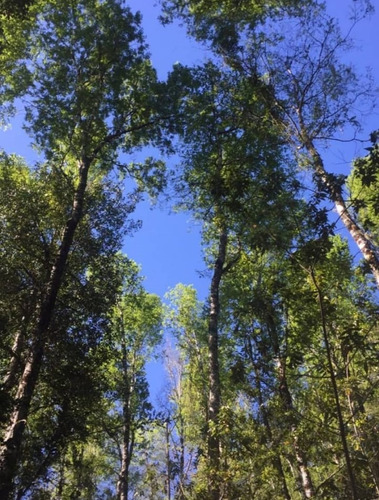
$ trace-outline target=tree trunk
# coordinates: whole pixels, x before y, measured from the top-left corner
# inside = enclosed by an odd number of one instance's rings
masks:
[[[2,389],[8,392],[16,385],[17,381],[17,373],[20,367],[21,363],[21,358],[25,342],[25,336],[24,332],[21,328],[17,333],[12,347],[12,355],[11,360],[9,364],[9,368],[3,380]]]
[[[132,416],[130,410],[130,402],[133,389],[130,380],[128,357],[126,342],[124,336],[124,321],[122,315],[121,322],[122,331],[120,333],[122,338],[121,342],[122,358],[123,382],[123,410],[122,414],[123,422],[123,427],[121,453],[121,465],[117,487],[117,500],[128,500],[129,482],[129,469],[131,458],[130,446],[131,442],[131,422]]]
[[[129,452],[130,448],[130,430],[129,401],[129,397],[127,402],[126,400],[123,405],[123,417],[124,421],[123,428],[123,440],[121,450],[121,466],[119,475],[119,479],[117,485],[117,500],[128,500],[129,482],[129,476],[130,454]]]
[[[181,359],[175,359],[172,353],[171,356],[167,357],[167,368],[170,378],[170,380],[173,385],[170,396],[175,403],[177,410],[177,412],[174,418],[174,426],[179,442],[179,449],[174,448],[176,461],[178,469],[177,473],[178,481],[177,481],[173,495],[176,500],[184,500],[186,496],[185,493],[185,479],[186,475],[185,466],[186,453],[185,436],[185,423],[182,411],[182,396],[183,398],[182,384],[184,361]],[[170,414],[167,418],[171,418]]]
[[[219,413],[221,404],[221,396],[218,347],[219,347],[219,339],[218,328],[220,304],[219,299],[219,289],[223,273],[226,256],[227,240],[227,234],[225,229],[222,229],[219,238],[217,257],[214,266],[210,290],[210,309],[208,327],[208,348],[209,370],[208,420],[207,452],[210,471],[208,486],[209,500],[220,500],[220,482],[218,478],[220,463],[220,442],[217,429]]]
[[[20,449],[34,391],[42,364],[44,351],[48,338],[48,331],[54,311],[57,296],[61,286],[66,264],[77,227],[82,217],[85,191],[87,184],[88,172],[91,162],[88,158],[79,163],[79,183],[74,195],[71,217],[67,222],[63,233],[62,240],[57,257],[51,271],[50,278],[41,306],[38,323],[32,335],[32,344],[18,388],[9,424],[4,434],[4,438],[0,450],[0,498],[6,500],[11,496],[13,480],[20,457]]]
[[[274,439],[269,418],[269,416],[264,403],[260,371],[258,364],[254,359],[251,337],[246,337],[246,348],[249,359],[254,371],[256,386],[258,394],[258,399],[259,411],[262,415],[262,419],[266,432],[267,438],[270,443],[273,443]],[[288,489],[283,467],[281,456],[277,452],[272,459],[272,465],[277,472],[280,483],[281,494],[285,500],[292,500]]]
[[[3,394],[4,401],[6,402],[1,410],[1,421],[5,422],[10,419],[10,410],[13,394],[20,381],[21,374],[25,366],[25,355],[26,335],[28,326],[30,323],[30,313],[25,313],[25,315],[22,319],[22,323],[19,328],[16,334],[11,351],[10,350],[11,355],[8,370],[3,379],[0,389]],[[36,305],[34,299],[33,301],[34,309]],[[33,291],[33,297],[35,294]]]
[[[185,485],[184,481],[185,477],[185,449],[184,426],[184,419],[179,408],[178,424],[180,449],[179,464],[179,482],[177,495],[179,500],[184,500],[184,491]]]
[[[169,423],[170,421],[168,416],[165,422],[165,429],[166,451],[166,470],[167,474],[166,481],[166,496],[167,500],[171,500],[171,470],[170,449],[170,440]]]
[[[311,476],[308,467],[306,455],[299,442],[298,431],[298,427],[295,421],[293,420],[291,427],[292,440],[296,463],[299,474],[299,480],[304,498],[308,499],[314,497],[315,493]],[[279,393],[284,407],[291,415],[295,414],[292,398],[288,385],[286,375],[285,359],[279,355],[277,361],[279,384]]]
[[[323,294],[318,284],[312,268],[310,273],[317,295],[320,311],[321,324],[323,335],[323,339],[326,351],[330,378],[335,400],[337,418],[342,445],[346,463],[346,467],[349,479],[351,494],[353,500],[358,500],[357,486],[353,469],[351,462],[350,452],[348,447],[346,431],[342,413],[337,384],[332,358],[332,354],[327,329],[324,309]]]
[[[5,422],[10,419],[9,411],[12,405],[12,396],[13,390],[18,384],[18,379],[23,368],[23,358],[25,342],[25,332],[21,328],[16,334],[11,351],[11,357],[7,373],[6,373],[0,386],[0,390],[2,394],[3,406],[0,410],[1,422]]]
[[[376,281],[379,288],[379,250],[368,235],[359,225],[353,216],[349,211],[343,198],[341,185],[336,182],[332,175],[328,174],[325,169],[323,160],[306,131],[307,130],[300,119],[301,133],[301,139],[313,162],[314,170],[319,180],[328,194],[331,201],[335,204],[336,210],[341,220],[357,245],[363,257],[367,262]]]

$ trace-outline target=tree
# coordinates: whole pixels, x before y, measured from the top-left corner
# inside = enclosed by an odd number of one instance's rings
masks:
[[[342,36],[335,20],[328,17],[322,5],[315,2],[309,2],[302,9],[290,2],[276,7],[275,2],[269,2],[259,8],[241,3],[238,7],[228,2],[191,5],[192,3],[168,0],[163,2],[168,21],[176,15],[186,21],[189,33],[200,40],[211,44],[212,49],[232,68],[240,72],[241,76],[251,80],[253,93],[259,83],[261,90],[261,99],[268,106],[273,121],[283,128],[282,134],[300,151],[305,151],[306,160],[301,159],[301,163],[306,163],[311,168],[317,188],[334,203],[339,217],[356,243],[379,286],[379,269],[378,250],[370,235],[358,222],[346,203],[343,187],[344,178],[327,172],[317,141],[328,141],[336,137],[336,133],[343,128],[353,127],[356,132],[360,124],[352,111],[358,102],[370,96],[370,83],[358,78],[351,66],[341,62],[343,51],[351,47],[350,36]],[[369,2],[361,2],[354,8],[353,23],[357,22],[373,9]]]
[[[2,0],[0,4],[0,15],[6,15],[8,18],[13,16],[16,17],[21,18],[27,15],[28,10],[30,6],[33,2],[33,0],[18,0],[11,2],[8,0]]]
[[[129,489],[129,470],[136,443],[137,434],[148,422],[152,408],[148,400],[148,389],[145,374],[146,363],[160,341],[161,317],[161,306],[159,296],[148,294],[142,289],[134,276],[131,281],[132,290],[125,289],[123,296],[115,309],[113,323],[114,347],[118,350],[113,357],[112,379],[109,384],[113,389],[115,404],[121,406],[120,419],[122,428],[119,447],[121,456],[119,478],[117,484],[117,497],[121,500],[127,500]]]
[[[375,497],[375,466],[368,448],[355,448],[363,437],[351,424],[363,407],[358,410],[363,392],[370,400],[373,388],[371,381],[367,393],[363,388],[365,384],[358,374],[361,354],[371,360],[372,336],[376,335],[375,301],[370,288],[365,285],[359,272],[353,272],[346,243],[337,238],[331,241],[300,241],[295,252],[274,255],[270,253],[243,253],[233,272],[225,277],[221,291],[224,329],[230,335],[229,383],[224,386],[238,394],[238,401],[233,404],[226,415],[225,432],[222,438],[223,446],[228,450],[229,470],[239,470],[239,484],[250,485],[250,491],[261,498],[271,498],[270,486],[277,490],[279,484],[283,484],[282,495],[297,498],[295,491],[302,492],[304,498],[322,495],[339,498],[351,498],[354,486],[356,497]],[[320,319],[320,308],[310,272],[311,265],[323,286],[324,322]],[[353,477],[349,481],[348,459],[352,464]],[[251,464],[246,464],[246,456],[252,456]],[[235,449],[227,446],[232,437]],[[235,443],[239,443],[243,451],[239,451]],[[351,393],[355,402],[351,405]]]
[[[312,169],[316,186],[334,203],[339,217],[354,240],[371,270],[375,280],[379,285],[379,268],[378,251],[370,235],[355,218],[347,203],[343,189],[344,177],[327,173],[317,142],[333,139],[338,131],[349,126],[357,129],[360,125],[351,110],[370,95],[370,82],[358,78],[351,66],[341,63],[342,51],[351,48],[351,41],[341,35],[336,22],[323,14],[315,21],[314,15],[308,14],[301,24],[301,32],[296,33],[297,47],[295,52],[289,51],[290,41],[284,47],[283,54],[278,54],[276,62],[265,70],[277,76],[279,68],[285,68],[285,72],[280,79],[276,77],[270,78],[270,84],[274,90],[278,105],[284,114],[283,123],[292,139],[296,143],[299,150],[305,150],[309,160],[309,165]]]
[[[369,235],[375,245],[378,246],[378,201],[377,190],[378,176],[377,172],[378,158],[377,132],[371,133],[371,145],[368,149],[368,154],[364,157],[357,159],[354,161],[352,170],[347,180],[347,185],[350,194],[349,200],[360,224],[367,229]]]
[[[5,498],[9,497],[23,435],[38,377],[42,366],[46,346],[52,334],[51,325],[75,236],[88,210],[87,189],[100,176],[109,171],[116,161],[117,153],[121,146],[125,152],[147,140],[146,131],[157,118],[152,116],[156,81],[155,74],[148,60],[139,25],[139,16],[133,14],[116,0],[99,4],[89,0],[75,3],[51,2],[44,5],[31,39],[35,48],[35,58],[30,61],[33,85],[29,92],[26,113],[29,131],[45,155],[51,172],[61,172],[62,177],[67,179],[67,196],[70,200],[57,242],[57,246],[47,269],[43,293],[38,304],[25,364],[1,448],[1,495]]]
[[[161,309],[159,297],[144,292],[136,264],[126,258],[119,259],[118,270],[121,278],[118,282],[117,297],[113,304],[105,304],[108,320],[108,327],[96,345],[92,347],[83,359],[70,350],[71,358],[66,361],[68,368],[72,362],[80,363],[76,374],[79,379],[67,376],[67,380],[57,377],[56,384],[65,383],[64,400],[58,418],[57,431],[62,433],[66,428],[71,429],[71,434],[63,436],[62,445],[54,457],[43,477],[44,487],[37,483],[34,491],[44,492],[53,491],[65,498],[79,494],[85,498],[111,494],[120,498],[126,498],[139,486],[140,480],[134,481],[142,448],[149,447],[149,440],[144,438],[144,434],[149,432],[154,423],[152,407],[148,399],[148,385],[146,380],[145,365],[160,339],[160,321]],[[56,407],[62,389],[55,384],[51,395]],[[64,371],[63,362],[54,361],[60,372]],[[51,375],[55,371],[50,368],[47,372]],[[44,414],[45,426],[47,422],[45,409]],[[105,267],[104,272],[109,273],[109,267]]]
[[[281,288],[286,286],[283,274],[285,267],[284,254],[260,253],[251,250],[243,254],[235,270],[236,275],[227,277],[223,288],[225,315],[229,330],[231,330],[231,340],[235,345],[234,352],[238,353],[237,360],[231,362],[232,377],[231,385],[236,384],[238,389],[246,393],[246,401],[250,403],[253,409],[247,411],[245,426],[253,428],[249,431],[237,430],[249,453],[254,446],[254,431],[258,436],[263,449],[257,448],[252,467],[258,476],[265,476],[268,484],[250,484],[263,496],[266,488],[271,496],[277,484],[281,484],[281,490],[284,497],[290,497],[293,480],[288,478],[285,472],[284,459],[289,460],[295,472],[296,485],[303,498],[312,498],[315,493],[305,445],[301,419],[296,404],[296,390],[293,385],[294,374],[290,367],[290,357],[297,354],[292,353],[291,342],[296,341],[291,336],[288,313],[285,302],[281,296]],[[272,452],[266,456],[264,449],[265,445]],[[231,415],[230,421],[237,419]],[[283,447],[283,440],[287,446]],[[243,460],[241,456],[236,460]]]
[[[119,185],[105,178],[94,182],[87,193],[87,212],[82,221],[82,229],[75,239],[51,325],[51,336],[45,347],[44,362],[37,385],[37,395],[32,405],[28,427],[31,433],[23,447],[23,460],[17,474],[17,494],[34,487],[70,440],[85,438],[87,420],[101,396],[97,365],[100,359],[96,348],[109,325],[109,309],[115,302],[122,279],[117,253],[127,217],[134,206],[134,200],[124,201]],[[54,175],[43,165],[31,171],[20,159],[5,156],[2,163],[0,189],[2,194],[1,221],[2,270],[1,274],[2,290],[0,299],[4,316],[1,350],[2,388],[2,423],[6,421],[7,412],[12,404],[18,379],[25,366],[27,347],[30,343],[39,297],[44,288],[50,263],[57,248],[62,223],[65,219],[69,202],[63,175]],[[103,221],[105,215],[108,223]]]
[[[290,232],[286,216],[296,205],[293,193],[297,187],[279,134],[267,121],[265,105],[253,99],[247,91],[249,84],[232,71],[222,71],[214,64],[210,62],[203,67],[188,69],[177,65],[168,80],[181,90],[181,95],[176,96],[177,131],[182,141],[182,161],[177,188],[183,200],[181,206],[194,212],[195,216],[205,222],[203,231],[205,243],[208,247],[208,265],[211,272],[211,280],[208,309],[208,388],[207,419],[208,435],[207,442],[208,498],[218,498],[227,491],[224,462],[221,458],[221,444],[219,426],[219,417],[222,407],[222,391],[221,374],[224,370],[220,367],[219,352],[221,329],[220,290],[225,273],[233,272],[233,265],[238,261],[241,241],[248,240],[250,244],[259,248],[278,247],[285,245]],[[197,116],[196,120],[188,120],[188,115]],[[254,116],[245,112],[249,107]]]
[[[339,215],[366,251],[376,252],[378,214],[376,133],[366,156],[356,161],[347,184],[352,195],[348,206],[343,179],[327,172],[318,145],[335,136],[338,128],[357,124],[350,112],[355,99],[368,91],[339,59],[339,50],[348,44],[318,2],[252,2],[163,0],[167,16],[180,15],[188,24],[189,32],[212,47],[213,60],[191,69],[176,63],[165,84],[158,82],[147,55],[138,18],[118,0],[32,1],[27,10],[8,11],[9,25],[2,23],[0,61],[3,105],[18,97],[26,109],[26,125],[43,158],[40,163],[29,167],[21,158],[0,154],[0,326],[1,424],[4,431],[0,464],[1,498],[173,498],[181,499],[286,498],[375,498],[379,495],[377,338],[379,333],[377,297],[365,274],[375,271],[375,258],[355,267],[346,241],[331,235],[337,223],[329,217],[325,199],[335,202]],[[179,285],[167,295],[166,332],[175,339],[177,352],[166,356],[171,385],[162,412],[155,412],[150,402],[145,366],[161,339],[161,302],[143,289],[137,265],[119,253],[123,236],[139,224],[124,225],[144,189],[159,192],[163,179],[163,162],[128,163],[128,153],[153,142],[179,154],[180,162],[174,172],[173,186],[179,209],[188,211],[201,222],[209,295],[204,304],[198,301],[195,288]],[[297,165],[311,170],[315,189],[298,174]]]
[[[347,422],[355,419],[351,394],[355,392],[351,385],[351,374],[359,367],[352,362],[350,355],[354,351],[357,360],[364,351],[370,358],[371,340],[367,334],[373,327],[373,317],[369,310],[375,305],[369,290],[362,288],[360,275],[352,276],[351,262],[346,243],[335,237],[332,247],[327,254],[327,261],[308,268],[310,285],[316,290],[316,295],[320,317],[320,324],[325,353],[325,360],[334,398],[334,415],[339,428],[340,445],[342,449],[348,478],[343,486],[346,491],[346,495],[356,498],[374,496],[377,489],[376,466],[371,463],[367,454],[362,460],[362,468],[358,466],[357,459],[352,442],[356,433]],[[341,387],[344,383],[350,388],[346,389],[347,401]],[[340,294],[340,288],[344,289],[345,301]],[[367,299],[372,302],[370,306],[363,301]],[[331,285],[334,281],[337,290]],[[342,384],[338,379],[345,379]],[[360,303],[358,307],[356,303],[357,299]],[[329,288],[327,293],[325,287]]]
[[[171,462],[178,471],[177,492],[178,497],[185,496],[200,495],[207,491],[207,468],[206,464],[207,418],[208,385],[203,382],[208,380],[207,339],[207,318],[204,308],[204,304],[199,301],[194,286],[179,284],[165,295],[168,302],[165,315],[165,326],[177,343],[177,360],[174,352],[166,356],[166,364],[171,383],[175,384],[168,393],[168,408],[166,412],[169,422],[175,426],[172,432],[179,440],[179,459]],[[171,441],[175,449],[175,436],[171,435]],[[184,477],[184,460],[188,461],[185,467],[187,473]]]
[[[194,390],[196,375],[195,358],[198,362],[197,368],[201,368],[206,360],[202,360],[195,331],[185,331],[186,340],[183,338],[179,341],[179,333],[181,329],[179,325],[179,317],[174,316],[176,312],[172,311],[171,323],[173,330],[173,334],[180,343],[180,349],[175,349],[170,345],[165,348],[165,366],[169,381],[166,406],[163,411],[166,418],[166,426],[168,475],[174,490],[173,498],[184,500],[190,489],[191,479],[195,469],[195,458],[199,441],[194,438],[194,433],[199,432],[198,423],[191,423],[191,414],[195,414],[194,409],[201,411],[201,396]],[[179,285],[167,295],[174,299],[175,292],[179,292]],[[194,347],[197,351],[197,356],[191,353]],[[188,286],[188,295],[192,292]],[[174,307],[174,303],[170,303],[171,307]],[[190,384],[193,388],[191,391]]]

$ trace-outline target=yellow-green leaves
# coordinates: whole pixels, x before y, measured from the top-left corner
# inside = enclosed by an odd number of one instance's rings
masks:
[[[356,159],[353,165],[353,169],[347,180],[347,185],[350,190],[350,194],[352,205],[358,216],[358,220],[370,233],[371,238],[378,244],[379,224],[379,172],[378,168],[379,156],[379,148],[376,139],[376,134],[372,133],[372,146],[368,148],[369,154],[362,158]]]

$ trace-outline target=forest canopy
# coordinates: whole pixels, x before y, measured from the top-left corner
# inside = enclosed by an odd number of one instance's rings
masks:
[[[377,93],[372,77],[358,74],[346,56],[353,48],[354,25],[368,21],[374,7],[366,0],[353,1],[347,36],[322,1],[160,0],[160,23],[178,23],[206,57],[192,64],[175,63],[163,78],[154,66],[143,29],[142,16],[121,0],[32,0],[0,3],[0,115],[2,126],[13,122],[16,112],[39,157],[35,162],[3,146],[0,153],[0,496],[1,500],[44,499],[299,500],[307,498],[373,500],[379,497],[378,316],[379,257],[378,130],[366,131],[365,113],[376,105]],[[128,256],[128,240],[144,226],[135,215],[140,203],[150,196],[167,210],[188,214],[200,228],[207,296],[202,301],[195,285],[179,283],[162,296],[147,291],[139,264]],[[329,156],[340,140],[362,146],[360,156],[349,158],[349,172],[342,174],[330,167]],[[151,396],[152,360],[164,367],[160,395]]]

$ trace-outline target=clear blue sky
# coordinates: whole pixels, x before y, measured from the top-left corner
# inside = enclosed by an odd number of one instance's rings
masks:
[[[138,209],[135,215],[143,221],[142,229],[132,237],[125,241],[124,250],[128,255],[142,265],[142,273],[146,278],[145,285],[149,292],[156,293],[162,296],[179,282],[186,284],[194,284],[198,290],[201,298],[205,298],[208,290],[208,283],[206,279],[199,278],[198,271],[204,270],[201,249],[201,240],[198,226],[193,222],[188,214],[169,214],[169,208],[151,208],[148,202],[144,202]],[[153,65],[157,70],[160,78],[164,79],[176,61],[188,65],[202,62],[206,59],[207,53],[205,49],[186,37],[185,30],[177,25],[161,26],[158,20],[160,9],[154,0],[131,0],[127,1],[133,11],[139,10],[143,16],[143,28],[150,50]],[[168,163],[178,162],[178,159],[171,158]]]

